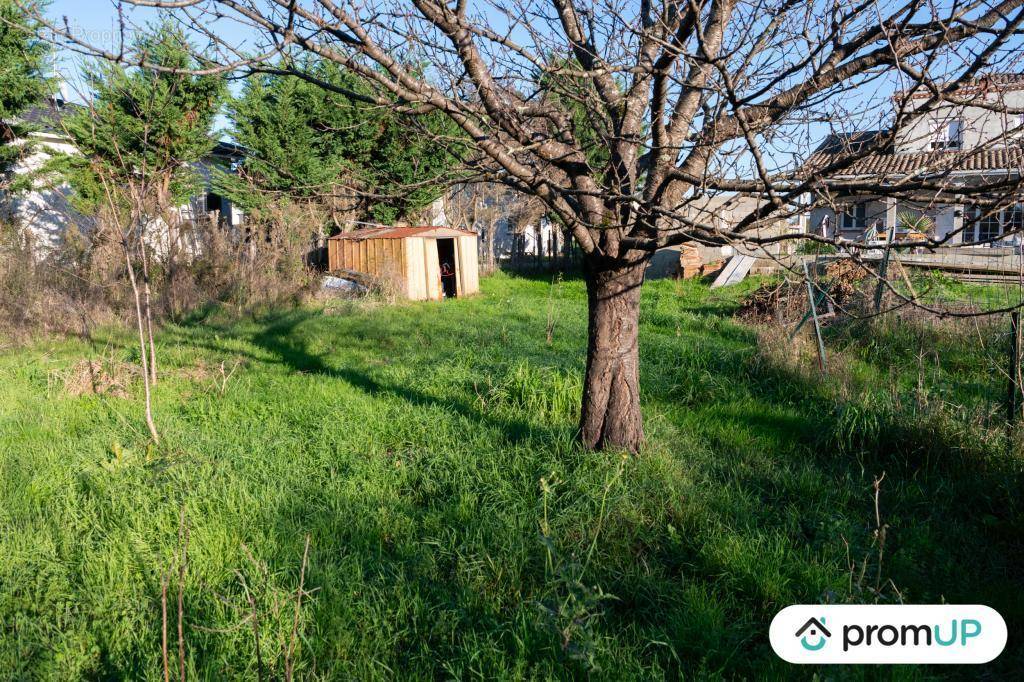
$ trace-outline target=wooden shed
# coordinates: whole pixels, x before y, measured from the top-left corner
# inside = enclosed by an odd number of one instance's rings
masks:
[[[479,281],[477,235],[472,232],[441,226],[385,227],[362,229],[333,236],[328,239],[328,265],[331,272],[351,272],[390,282],[401,293],[411,300],[437,300],[473,294],[479,292]]]

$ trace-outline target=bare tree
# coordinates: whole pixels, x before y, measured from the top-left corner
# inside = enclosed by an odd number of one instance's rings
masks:
[[[503,222],[507,221],[515,197],[507,186],[497,183],[474,183],[454,187],[447,197],[445,213],[452,225],[477,232],[479,236],[480,251],[479,256],[487,271],[492,271],[497,267],[496,236]]]
[[[145,205],[137,192],[121,186],[104,167],[97,167],[95,172],[102,191],[101,219],[99,225],[114,232],[123,254],[127,276],[132,290],[140,354],[140,373],[143,378],[145,421],[154,444],[160,442],[153,415],[152,402],[152,392],[156,379],[155,365],[156,359],[151,310],[151,302],[148,271],[147,216]],[[140,285],[138,269],[142,263],[142,280]]]
[[[268,55],[303,50],[357,72],[378,86],[382,95],[347,93],[411,112],[443,111],[476,147],[481,175],[537,198],[570,232],[581,250],[588,292],[589,339],[579,435],[585,446],[639,449],[643,439],[639,396],[638,315],[645,266],[655,249],[684,242],[764,244],[797,237],[839,242],[837,235],[760,235],[759,225],[836,201],[837,194],[921,198],[942,194],[946,199],[993,206],[1016,191],[1020,176],[1001,175],[969,187],[956,186],[948,169],[831,181],[912,129],[915,118],[946,105],[964,103],[963,87],[984,74],[1016,65],[1024,0],[900,1],[712,0],[379,0],[363,3],[340,0],[132,0],[129,4],[165,8],[220,48],[220,61],[208,70],[263,69]],[[761,199],[749,214],[725,228],[694,217],[688,205],[728,191],[752,192]],[[852,131],[867,124],[886,132],[810,167],[803,164],[812,139],[829,130]],[[225,43],[220,25],[232,18],[254,37],[246,49]],[[143,57],[75,41],[78,49],[124,61]],[[999,99],[974,96],[974,103],[1011,116],[1022,114]],[[77,40],[65,25],[49,23],[59,39]],[[319,82],[295,65],[294,75]],[[926,238],[918,245],[935,247],[941,240]]]

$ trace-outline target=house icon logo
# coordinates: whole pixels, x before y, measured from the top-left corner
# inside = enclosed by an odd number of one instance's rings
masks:
[[[810,618],[794,635],[800,638],[801,645],[808,651],[817,651],[823,648],[831,634],[824,624],[825,618]],[[807,638],[811,638],[810,643]]]

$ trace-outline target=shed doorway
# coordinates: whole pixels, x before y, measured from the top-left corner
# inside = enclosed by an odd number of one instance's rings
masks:
[[[457,297],[457,281],[454,239],[450,238],[437,239],[438,262],[440,273],[442,291],[444,298],[453,298]]]

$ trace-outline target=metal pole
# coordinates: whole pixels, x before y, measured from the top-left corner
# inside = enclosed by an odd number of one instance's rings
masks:
[[[810,312],[813,320],[817,344],[819,364],[819,368],[823,375],[827,375],[827,371],[825,351],[820,324],[817,313],[817,308],[814,293],[814,286],[811,281],[810,272],[807,261],[804,261],[804,268]]]
[[[895,237],[896,226],[894,222],[890,227],[887,241],[878,273],[879,281],[877,285],[874,302],[874,307],[876,314],[880,311],[887,274],[888,264],[892,247]]]
[[[1022,385],[1021,361],[1022,339],[1019,310],[1010,314],[1010,326],[1011,330],[1010,349],[1009,375],[1007,405],[1008,412],[1007,421],[1009,425],[1015,424],[1021,415],[1021,405],[1020,401]]]

